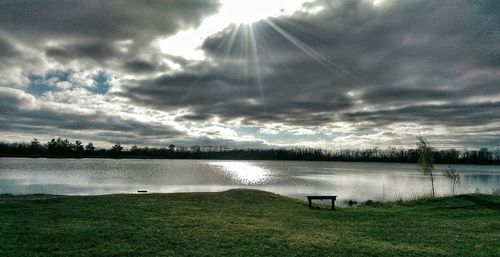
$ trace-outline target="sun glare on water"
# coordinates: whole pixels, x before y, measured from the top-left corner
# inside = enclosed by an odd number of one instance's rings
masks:
[[[237,182],[245,185],[258,184],[268,180],[270,173],[270,171],[254,164],[249,162],[227,161],[222,161],[220,162],[209,162],[208,164],[214,167],[219,172],[221,172]]]

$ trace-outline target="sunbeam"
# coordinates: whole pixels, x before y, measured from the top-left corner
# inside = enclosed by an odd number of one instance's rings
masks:
[[[338,75],[345,81],[352,85],[356,85],[361,83],[360,79],[333,62],[324,57],[319,53],[305,44],[305,43],[295,37],[280,27],[270,19],[264,19],[263,21],[267,23],[268,25],[282,36],[300,50],[323,66],[327,69],[334,72]]]
[[[234,25],[235,28],[233,29],[229,38],[229,43],[224,56],[224,61],[226,61],[229,54],[233,47],[235,40],[236,37],[240,29],[240,24],[236,25]]]
[[[263,88],[261,76],[260,63],[259,58],[259,54],[257,50],[257,44],[252,24],[248,26],[249,31],[251,50],[252,58],[253,62],[252,62],[254,67],[256,79],[260,91],[261,99],[265,98],[264,97]]]

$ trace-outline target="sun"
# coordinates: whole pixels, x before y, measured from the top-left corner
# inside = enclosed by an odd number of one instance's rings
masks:
[[[270,17],[290,14],[297,10],[299,10],[305,1],[303,0],[290,0],[280,1],[258,0],[247,1],[227,0],[223,0],[220,12],[221,16],[224,16],[227,22],[248,24]]]
[[[180,55],[186,58],[191,59],[200,60],[204,59],[204,54],[198,48],[207,37],[216,33],[233,24],[243,24],[250,25],[255,22],[266,19],[266,18],[292,14],[296,11],[301,10],[303,5],[307,0],[282,0],[278,1],[264,0],[238,1],[240,0],[222,0],[219,10],[216,14],[206,18],[198,28],[192,28],[178,33],[168,38],[160,40],[159,44],[162,52],[175,55]]]
[[[385,4],[386,0],[373,0],[372,4],[375,6],[381,6]]]

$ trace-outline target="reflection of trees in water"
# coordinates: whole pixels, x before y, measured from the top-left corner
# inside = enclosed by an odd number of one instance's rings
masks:
[[[350,199],[361,201],[372,200],[392,200],[400,198],[415,198],[429,193],[430,187],[429,178],[419,173],[416,164],[367,163],[341,162],[300,162],[278,161],[255,161],[247,162],[266,169],[269,173],[264,182],[250,185],[239,184],[225,173],[217,172],[208,163],[218,161],[180,160],[94,159],[37,159],[3,158],[0,165],[0,192],[7,193],[19,192],[77,194],[96,194],[103,193],[136,192],[139,188],[151,192],[194,191],[223,190],[239,187],[251,187],[301,199],[308,194],[339,195],[339,201]],[[464,177],[457,193],[473,193],[477,187],[484,193],[500,188],[500,174],[493,166],[455,165]],[[448,180],[438,172],[436,178],[436,194],[441,195],[451,194]],[[247,165],[233,165],[233,168],[248,169]],[[441,166],[435,169],[441,171]]]
[[[473,184],[479,184],[487,186],[495,186],[500,187],[500,173],[496,175],[492,174],[462,174],[463,178],[462,179],[464,183]]]

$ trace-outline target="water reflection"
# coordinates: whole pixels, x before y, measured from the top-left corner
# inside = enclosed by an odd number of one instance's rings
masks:
[[[415,197],[430,192],[430,177],[421,175],[416,164],[377,163],[310,162],[294,161],[222,161],[190,160],[76,159],[48,159],[0,158],[0,193],[25,194],[41,193],[52,194],[91,194],[134,193],[138,190],[161,193],[178,192],[204,192],[222,191],[234,188],[251,188],[269,191],[279,194],[302,199],[308,194],[338,195],[340,201],[352,199],[362,201],[369,200],[390,200]],[[458,193],[471,193],[479,189],[482,193],[500,189],[500,166],[453,165],[462,175],[462,182],[458,189]],[[451,194],[450,183],[440,172],[448,167],[444,165],[436,165],[435,185],[437,194],[442,195]]]
[[[269,179],[270,171],[250,162],[236,161],[214,161],[207,164],[214,167],[220,172],[229,176],[234,180],[241,184],[246,185],[257,184],[261,184],[265,182]]]

